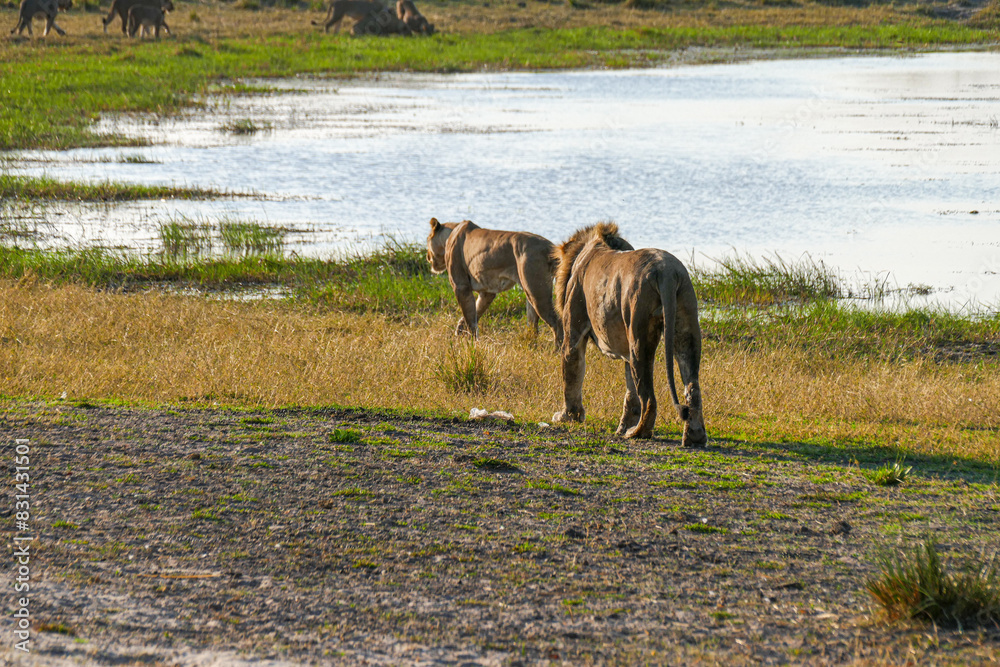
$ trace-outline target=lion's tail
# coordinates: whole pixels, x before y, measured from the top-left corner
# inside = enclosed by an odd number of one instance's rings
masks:
[[[674,344],[677,310],[677,285],[675,281],[667,280],[661,277],[660,284],[660,291],[664,320],[664,337],[666,364],[666,371],[671,398],[674,406],[682,421],[688,421],[690,413],[689,406],[680,403],[676,389],[674,373]]]

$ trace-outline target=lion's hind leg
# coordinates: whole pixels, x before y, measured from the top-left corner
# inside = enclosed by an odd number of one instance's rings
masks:
[[[571,296],[567,301],[564,316],[564,321],[566,328],[566,335],[563,341],[562,352],[562,367],[564,390],[564,409],[553,415],[553,422],[577,421],[582,422],[585,418],[585,411],[582,400],[582,389],[586,368],[586,349],[591,330],[589,322],[574,330],[571,323],[585,321],[579,316],[586,313],[586,306],[582,299],[576,299]]]
[[[653,372],[655,354],[661,331],[654,318],[633,304],[632,317],[626,328],[629,344],[629,352],[627,378],[629,373],[634,383],[636,396],[638,401],[639,416],[637,422],[623,434],[625,438],[651,438],[655,424],[657,409]]]
[[[623,412],[618,426],[615,432],[616,435],[622,436],[639,422],[641,414],[641,406],[630,364],[626,361],[625,365],[626,381],[626,393],[623,408]]]
[[[685,396],[689,409],[689,418],[685,423],[682,439],[682,445],[695,447],[704,445],[707,441],[707,435],[704,424],[702,409],[702,401],[699,383],[695,381],[688,384],[685,388]]]
[[[704,424],[699,379],[702,336],[698,319],[697,303],[693,288],[688,281],[678,291],[673,352],[679,371],[687,405],[687,414],[682,442],[683,446],[699,446],[707,443],[707,436]],[[672,373],[672,363],[667,367]]]

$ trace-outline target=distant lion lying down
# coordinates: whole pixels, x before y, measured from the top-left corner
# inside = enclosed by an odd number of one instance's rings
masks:
[[[478,319],[483,315],[498,293],[519,285],[525,292],[528,304],[528,321],[536,330],[539,316],[553,329],[557,346],[562,343],[563,329],[552,303],[552,280],[555,261],[551,254],[553,249],[552,243],[540,236],[528,233],[484,229],[469,220],[458,223],[440,223],[435,217],[430,220],[431,229],[427,239],[427,255],[433,274],[447,273],[463,314],[456,328],[456,334],[468,330],[474,336],[478,336]],[[478,292],[478,300],[472,295]]]
[[[685,425],[682,440],[684,446],[701,445],[708,441],[703,421],[699,374],[702,338],[698,317],[697,299],[687,270],[674,256],[662,250],[650,249],[636,250],[618,235],[617,226],[612,223],[601,223],[580,230],[555,250],[560,262],[556,273],[555,302],[561,313],[564,332],[562,359],[564,386],[564,409],[553,417],[554,421],[583,421],[585,415],[582,399],[586,346],[590,340],[607,356],[625,361],[626,391],[622,415],[616,433],[627,438],[651,438],[657,411],[653,374],[656,349],[661,335],[665,345],[668,385],[674,406]],[[676,357],[688,405],[679,404],[674,379],[674,361]]]

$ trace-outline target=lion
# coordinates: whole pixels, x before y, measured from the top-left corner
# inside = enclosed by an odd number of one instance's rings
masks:
[[[128,10],[128,33],[129,37],[135,37],[137,32],[141,29],[140,38],[148,33],[149,28],[154,28],[155,38],[159,39],[161,25],[169,35],[171,32],[165,21],[165,14],[163,10],[157,7],[153,7],[144,5],[135,5]]]
[[[414,34],[432,35],[435,31],[434,25],[429,23],[425,17],[417,10],[412,0],[397,0],[396,8],[396,12],[398,19],[405,23]]]
[[[478,337],[478,322],[498,293],[519,285],[526,293],[528,322],[537,333],[539,316],[553,330],[557,347],[563,342],[563,326],[552,304],[552,280],[556,263],[552,254],[554,247],[546,238],[530,233],[483,229],[469,220],[458,223],[442,223],[432,217],[427,242],[427,257],[433,274],[447,273],[463,314],[456,327],[456,335],[466,331]],[[478,292],[478,299],[473,297],[473,292]]]
[[[129,12],[132,7],[141,5],[155,7],[159,7],[164,13],[175,10],[172,0],[112,0],[108,15],[102,19],[103,28],[105,33],[109,24],[113,21],[116,15],[120,16],[122,22],[121,27],[123,35],[128,35],[128,16]]]
[[[398,34],[409,37],[413,33],[406,24],[391,13],[389,9],[383,8],[377,12],[369,13],[356,22],[352,27],[353,36]]]
[[[582,387],[585,370],[585,352],[588,341],[593,341],[606,356],[625,360],[626,391],[623,410],[616,434],[628,438],[651,438],[657,411],[653,374],[655,353],[661,333],[665,344],[668,385],[674,405],[684,425],[682,446],[702,446],[707,440],[703,419],[699,378],[701,339],[697,300],[689,274],[681,262],[665,251],[653,249],[636,250],[620,236],[615,223],[600,223],[580,230],[553,252],[559,263],[555,279],[555,304],[561,315],[563,328],[562,363],[564,386],[564,409],[553,417],[554,422],[583,421]],[[688,405],[679,404],[674,380],[673,361],[676,356]]]
[[[17,25],[10,31],[11,35],[16,32],[20,37],[26,27],[29,36],[33,36],[31,23],[35,15],[45,14],[46,24],[42,36],[47,36],[53,27],[59,35],[66,36],[65,31],[54,22],[59,9],[65,11],[72,7],[72,0],[22,0],[20,4]]]
[[[334,26],[334,32],[339,32],[342,19],[346,16],[356,21],[360,21],[370,14],[376,14],[387,9],[379,0],[334,0],[329,5],[327,14],[323,21],[311,21],[311,25],[324,25],[324,32],[329,32],[330,27]]]

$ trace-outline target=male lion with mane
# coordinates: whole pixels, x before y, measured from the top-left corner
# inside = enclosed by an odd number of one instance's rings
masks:
[[[588,340],[592,340],[605,355],[625,361],[626,392],[622,416],[615,434],[630,438],[651,438],[657,411],[653,373],[656,348],[662,333],[666,350],[668,383],[674,406],[685,425],[682,440],[682,446],[703,445],[707,440],[703,420],[699,377],[701,338],[696,297],[688,272],[680,261],[665,251],[653,249],[634,250],[630,244],[619,236],[617,224],[600,223],[580,230],[553,252],[559,263],[556,273],[555,300],[562,317],[563,330],[562,361],[565,400],[564,409],[553,417],[554,422],[583,421],[582,387],[585,371],[585,353]],[[674,381],[673,362],[676,356],[688,405],[679,404]]]
[[[478,320],[499,293],[520,284],[526,295],[528,322],[537,330],[539,316],[553,329],[557,347],[562,343],[563,335],[562,325],[552,303],[552,277],[556,264],[552,254],[554,247],[546,238],[530,233],[483,229],[469,220],[458,223],[441,223],[433,217],[430,221],[431,230],[427,239],[427,256],[433,273],[438,274],[446,272],[463,314],[456,328],[456,335],[468,329],[474,337],[478,335]],[[473,292],[478,292],[478,300],[473,296]]]

